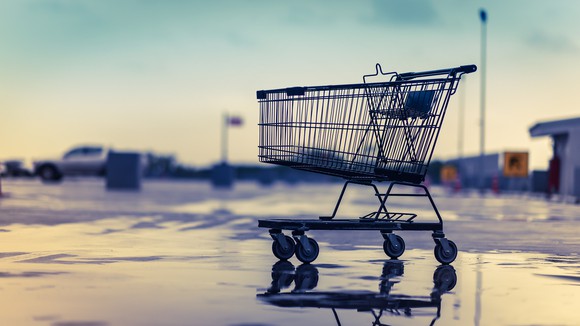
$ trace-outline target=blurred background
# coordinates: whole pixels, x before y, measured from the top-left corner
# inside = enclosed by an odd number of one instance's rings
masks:
[[[553,155],[552,137],[531,138],[529,129],[539,122],[567,119],[577,116],[580,99],[575,94],[580,38],[578,34],[580,6],[576,1],[435,1],[423,0],[401,1],[382,0],[342,1],[181,1],[6,0],[0,3],[0,101],[2,108],[0,123],[0,161],[29,161],[60,156],[76,146],[94,145],[141,152],[163,157],[186,169],[200,171],[223,160],[223,129],[225,113],[240,120],[229,132],[227,158],[232,164],[253,165],[257,163],[258,119],[255,90],[296,86],[356,83],[379,62],[385,71],[419,71],[469,64],[480,65],[480,72],[466,77],[452,101],[434,155],[441,162],[480,154],[480,134],[481,72],[486,72],[485,111],[485,152],[503,157],[504,152],[528,152],[528,170],[546,170]],[[481,7],[486,11],[486,41],[483,45]],[[486,67],[481,67],[483,46],[487,54]]]
[[[0,290],[6,303],[0,317],[1,325],[250,325],[340,324],[337,312],[328,306],[328,299],[341,298],[343,325],[378,324],[382,314],[400,324],[487,325],[578,325],[580,268],[580,97],[576,96],[580,66],[580,2],[575,0],[544,1],[532,0],[320,0],[0,0]],[[453,266],[439,266],[433,255],[433,237],[406,234],[407,250],[401,260],[386,260],[383,237],[362,232],[313,232],[323,249],[316,264],[293,265],[297,260],[277,262],[270,252],[273,245],[269,232],[258,226],[258,218],[309,218],[331,213],[342,185],[339,178],[258,162],[259,110],[256,91],[290,87],[361,83],[363,75],[373,73],[378,62],[385,71],[414,72],[476,64],[479,70],[463,77],[448,108],[424,185],[429,186],[445,219],[445,234],[459,245],[459,255]],[[372,191],[348,192],[337,216],[359,216],[378,207]],[[433,206],[403,200],[393,208],[434,219]],[[392,310],[393,305],[410,300],[424,308]],[[294,297],[296,306],[276,306],[276,298]],[[369,304],[374,297],[382,307],[378,316]],[[306,308],[310,293],[323,299]],[[112,188],[142,191],[104,191]]]

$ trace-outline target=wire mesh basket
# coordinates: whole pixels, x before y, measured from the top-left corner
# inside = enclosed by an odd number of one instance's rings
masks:
[[[257,91],[260,106],[259,139],[259,157],[261,162],[287,166],[297,169],[338,176],[349,180],[368,181],[401,181],[419,183],[424,180],[443,121],[450,97],[456,90],[460,79],[463,74],[475,71],[476,67],[472,65],[431,71],[403,73],[384,73],[377,63],[375,74],[363,76],[363,83],[289,88]],[[366,82],[370,76],[385,77],[389,81],[377,82]]]

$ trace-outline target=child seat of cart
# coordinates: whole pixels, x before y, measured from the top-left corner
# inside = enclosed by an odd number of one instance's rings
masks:
[[[404,116],[408,118],[427,118],[431,110],[435,92],[434,90],[421,90],[419,91],[412,91],[408,93],[405,102],[403,109],[404,109],[406,113]]]

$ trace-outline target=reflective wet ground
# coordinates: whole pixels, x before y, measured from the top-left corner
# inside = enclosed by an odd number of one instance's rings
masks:
[[[382,249],[382,238],[377,231],[327,231],[309,232],[320,244],[320,257],[312,264],[302,264],[294,257],[287,262],[278,262],[271,253],[271,240],[266,229],[257,229],[257,218],[302,218],[328,214],[333,208],[341,185],[279,185],[266,189],[253,184],[240,184],[230,191],[215,190],[203,183],[146,182],[140,192],[107,192],[101,179],[71,179],[59,185],[44,185],[35,181],[3,180],[3,191],[9,194],[0,200],[0,324],[75,326],[112,325],[527,325],[578,325],[580,320],[580,208],[522,195],[482,196],[475,194],[451,195],[440,189],[433,189],[435,200],[444,217],[446,236],[458,244],[460,252],[456,262],[443,267],[433,258],[433,242],[428,232],[400,232],[408,246],[401,260],[388,260]],[[347,195],[338,217],[355,217],[373,210],[377,201],[367,189],[356,189]],[[432,218],[428,203],[402,200],[396,209],[418,213],[420,218]]]

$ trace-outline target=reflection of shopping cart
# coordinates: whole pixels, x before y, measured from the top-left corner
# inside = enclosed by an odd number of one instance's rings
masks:
[[[440,263],[449,264],[457,257],[457,246],[445,238],[442,219],[427,188],[421,184],[425,177],[451,95],[455,93],[462,74],[476,72],[476,65],[413,73],[384,73],[377,63],[377,74],[364,76],[361,84],[300,87],[258,91],[257,96],[260,106],[260,134],[259,153],[260,161],[345,178],[345,183],[332,215],[311,220],[273,219],[259,221],[259,227],[269,228],[274,242],[272,248],[274,255],[281,259],[289,259],[294,253],[301,262],[311,262],[318,257],[319,250],[317,242],[304,234],[309,230],[379,230],[384,237],[384,253],[395,259],[404,253],[405,245],[403,239],[392,231],[414,230],[431,231],[436,244],[435,256]],[[346,189],[350,182],[373,187],[379,205],[377,210],[358,219],[334,219]],[[385,204],[390,196],[428,196],[439,222],[419,222],[415,220],[417,214],[390,212]],[[419,188],[424,191],[420,194],[392,193],[395,185]],[[391,182],[386,193],[381,193],[373,182],[386,181]],[[371,76],[388,77],[388,82],[366,82]],[[281,230],[291,230],[294,238],[284,235]]]
[[[404,271],[403,263],[399,261],[385,261],[380,279],[379,292],[365,291],[315,291],[319,278],[319,273],[315,265],[305,264],[295,269],[291,262],[282,261],[275,264],[272,268],[272,283],[265,293],[257,295],[258,299],[272,305],[288,308],[327,308],[331,309],[338,325],[342,325],[337,310],[356,310],[360,312],[371,312],[374,318],[373,325],[383,325],[380,320],[383,316],[390,315],[394,316],[415,317],[422,315],[433,316],[432,309],[436,309],[435,316],[429,325],[433,325],[441,314],[441,296],[455,287],[457,280],[455,269],[449,265],[440,265],[433,274],[433,288],[429,296],[412,296],[401,294],[391,294],[391,288],[398,283]],[[283,289],[291,287],[294,282],[294,289],[288,292]]]

